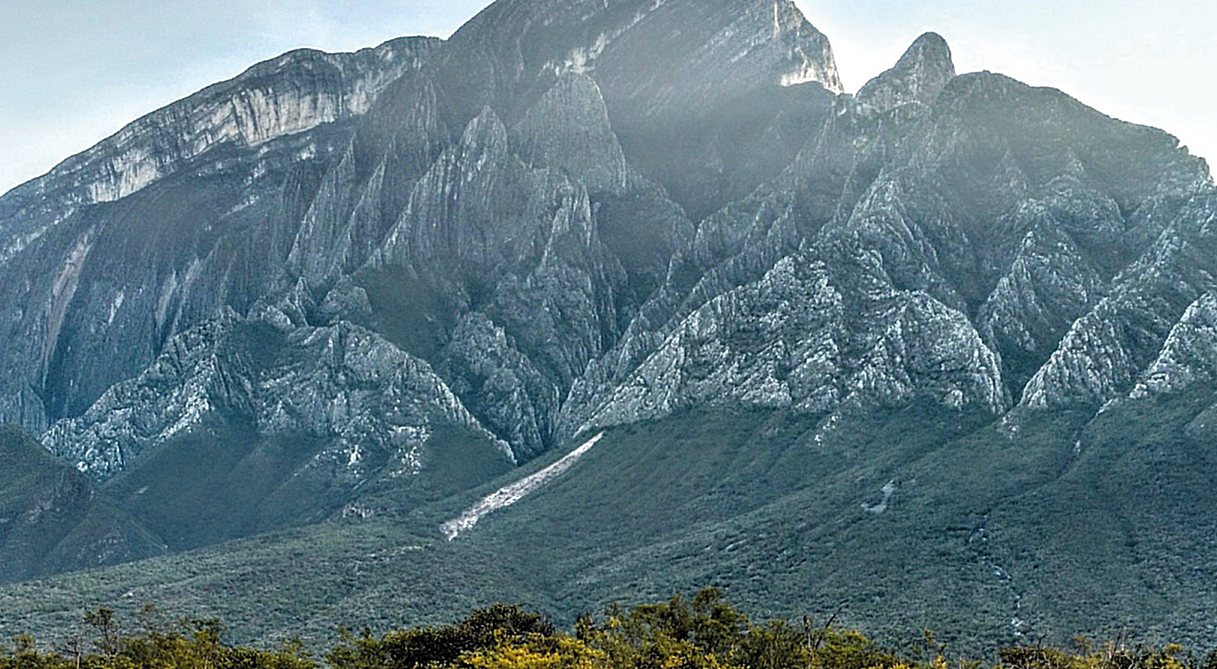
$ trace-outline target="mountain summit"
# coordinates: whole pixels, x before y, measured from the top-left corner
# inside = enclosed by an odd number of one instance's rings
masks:
[[[23,566],[0,574],[8,579],[155,556],[139,565],[0,591],[0,634],[39,630],[32,592],[63,587],[105,603],[132,592],[222,614],[240,635],[272,639],[300,620],[327,632],[347,605],[432,616],[470,600],[527,600],[566,620],[592,603],[723,584],[750,607],[791,616],[848,605],[889,640],[912,629],[948,630],[967,648],[1122,628],[1131,609],[1176,641],[1213,645],[1214,568],[1217,384],[1211,352],[1217,269],[1217,191],[1206,166],[1163,131],[1117,121],[1060,92],[988,72],[956,75],[947,43],[931,32],[855,96],[843,95],[829,41],[787,0],[498,0],[446,41],[413,37],[354,54],[292,52],[150,115],[0,201],[0,420],[21,424],[55,459],[30,453],[31,436],[9,434],[28,476],[0,501],[1,552]],[[51,546],[22,525],[50,503],[46,537],[77,537]],[[285,586],[304,595],[276,608]]]
[[[858,99],[883,111],[887,111],[911,102],[929,104],[956,75],[950,49],[946,41],[936,33],[926,33],[918,38],[903,55],[894,67],[877,76],[861,88],[857,94]]]
[[[454,34],[447,48],[434,63],[435,76],[454,87],[448,102],[462,112],[462,123],[475,115],[479,106],[490,103],[510,122],[561,75],[569,71],[594,73],[617,123],[659,122],[708,112],[724,100],[769,84],[791,85],[814,82],[837,94],[842,90],[829,40],[813,27],[790,0],[499,0]]]

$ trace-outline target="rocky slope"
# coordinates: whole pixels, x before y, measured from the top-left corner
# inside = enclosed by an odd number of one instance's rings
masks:
[[[323,328],[297,327],[283,311],[260,304],[255,308],[256,320],[246,320],[229,311],[172,339],[152,366],[135,379],[115,385],[81,417],[59,422],[42,437],[46,447],[101,482],[150,458],[179,435],[204,428],[210,419],[247,420],[260,437],[294,435],[327,441],[327,447],[313,456],[306,467],[344,468],[352,478],[367,478],[369,469],[382,470],[386,476],[404,476],[420,469],[431,434],[439,427],[457,427],[481,434],[490,445],[495,443],[428,366],[366,330],[345,323]],[[503,443],[499,454],[505,459],[512,457]]]
[[[715,298],[688,317],[591,419],[589,428],[633,423],[667,416],[679,409],[723,404],[752,406],[822,415],[847,407],[873,408],[903,405],[919,394],[955,409],[978,407],[997,416],[1007,406],[999,361],[962,314],[948,308],[924,293],[895,291],[887,284],[878,267],[864,257],[853,263],[840,263],[831,268],[802,254],[784,258],[759,281]]]
[[[1195,386],[1210,386],[1217,381],[1217,294],[1207,292],[1191,305],[1173,328],[1158,357],[1143,375],[1132,395],[1136,399],[1152,394],[1179,393]]]

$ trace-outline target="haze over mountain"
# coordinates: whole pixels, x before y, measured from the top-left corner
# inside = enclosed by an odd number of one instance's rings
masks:
[[[415,0],[405,3],[370,0],[355,6],[335,0],[279,0],[253,4],[239,0],[216,0],[204,7],[184,0],[165,0],[152,12],[130,11],[131,0],[103,0],[84,7],[69,0],[11,0],[0,29],[0,68],[6,85],[0,93],[0,150],[7,158],[0,166],[0,192],[48,170],[66,155],[87,148],[137,116],[288,49],[305,46],[331,51],[354,50],[402,33],[449,37],[466,19],[488,3],[484,0]],[[881,0],[848,3],[802,0],[798,6],[832,37],[846,89],[853,93],[869,79],[890,66],[921,31],[936,30],[951,38],[960,71],[997,70],[1029,83],[1058,87],[1118,118],[1172,129],[1197,155],[1212,157],[1217,140],[1205,122],[1205,111],[1217,104],[1209,87],[1189,85],[1217,66],[1217,56],[1206,48],[1217,25],[1217,11],[1195,0],[1168,0],[1157,4],[1119,3],[1099,12],[1086,0],[1024,2],[1014,14],[994,0],[965,3],[943,0],[895,6]],[[75,36],[69,43],[55,38],[65,33]]]
[[[64,571],[147,557],[141,564],[2,589],[5,624],[54,628],[65,591],[108,602],[128,596],[220,611],[243,636],[274,638],[302,618],[318,634],[357,611],[441,618],[468,601],[525,600],[565,620],[592,602],[719,584],[762,614],[794,615],[847,602],[855,624],[889,635],[932,627],[970,647],[1136,625],[1174,640],[1215,644],[1212,415],[1217,414],[1217,192],[1207,166],[1165,132],[1112,119],[1061,92],[987,72],[958,74],[947,41],[929,32],[854,96],[845,93],[830,40],[788,0],[498,0],[448,39],[402,38],[351,54],[293,51],[147,116],[0,199],[0,418],[18,424],[91,481],[70,479],[94,504],[66,504],[62,526],[105,543],[21,544],[23,565],[53,559]],[[18,527],[47,492],[36,484],[12,489],[0,527]],[[43,573],[27,568],[0,575],[14,581]]]

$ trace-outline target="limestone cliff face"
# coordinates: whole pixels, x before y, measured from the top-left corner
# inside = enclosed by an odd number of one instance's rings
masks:
[[[830,44],[789,0],[663,0],[595,0],[507,0],[492,4],[452,36],[450,47],[431,66],[436,79],[453,82],[446,99],[451,113],[463,121],[477,114],[482,106],[493,106],[512,122],[564,73],[587,73],[599,83],[617,124],[696,118],[722,104],[724,97],[750,91],[763,84],[790,86],[814,81],[835,94],[842,90]]]
[[[742,196],[784,167],[801,133],[811,132],[829,96],[842,90],[830,43],[789,0],[610,0],[513,0],[494,3],[452,36],[448,48],[426,68],[432,80],[445,82],[440,98],[444,122],[457,130],[490,105],[510,128],[565,74],[584,74],[598,83],[616,134],[638,170],[667,188],[669,195],[697,219]]]
[[[232,80],[215,85],[135,121],[98,145],[61,163],[49,173],[22,186],[6,196],[0,214],[6,235],[18,238],[6,240],[0,258],[6,259],[38,229],[14,229],[14,224],[34,215],[43,222],[62,217],[77,207],[118,200],[186,167],[192,160],[219,146],[256,147],[272,140],[365,114],[385,87],[405,73],[419,68],[440,40],[421,38],[392,40],[376,48],[353,53],[333,54],[310,50],[295,51],[256,65]]]
[[[505,433],[515,433],[513,445],[521,456],[532,456],[550,446],[550,424],[559,398],[592,358],[599,356],[614,336],[616,326],[614,289],[624,281],[623,270],[602,243],[586,187],[551,168],[529,168],[512,152],[507,129],[489,107],[470,122],[459,143],[453,145],[417,183],[404,212],[363,272],[364,281],[383,287],[407,283],[431,295],[440,318],[462,324],[438,337],[447,341],[438,358],[466,390],[463,397],[481,416],[498,416],[494,426]],[[527,405],[507,412],[481,394],[491,375],[510,374],[517,383],[528,377],[545,381],[518,385],[509,392],[528,394]],[[506,349],[492,364],[469,356],[483,354],[462,337],[490,337]],[[403,346],[425,346],[424,342],[402,339]],[[490,324],[502,334],[489,334],[484,328]]]
[[[626,190],[631,176],[627,160],[612,127],[600,89],[595,80],[582,73],[572,72],[564,75],[525,115],[515,129],[515,143],[521,159],[533,166],[550,166],[561,169],[577,177],[589,191],[619,194]]]

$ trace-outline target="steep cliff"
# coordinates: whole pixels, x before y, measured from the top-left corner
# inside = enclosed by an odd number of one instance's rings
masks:
[[[404,38],[354,53],[331,54],[312,50],[297,50],[254,66],[234,79],[215,85],[138,120],[92,148],[61,163],[49,173],[8,193],[0,208],[6,241],[0,258],[7,259],[29,240],[42,234],[42,229],[22,224],[55,222],[80,206],[118,200],[186,167],[191,160],[219,146],[256,147],[272,140],[365,114],[382,91],[405,72],[418,69],[440,40],[424,38]]]
[[[316,193],[318,173],[347,148],[353,120],[365,113],[390,83],[419,68],[440,41],[411,37],[348,55],[299,50],[255,66],[243,74],[140,119],[102,143],[0,198],[0,280],[12,288],[0,301],[5,337],[15,345],[4,361],[5,387],[0,416],[39,431],[56,419],[81,412],[110,385],[131,376],[147,365],[168,337],[199,322],[224,305],[244,310],[282,278],[284,247]]]

